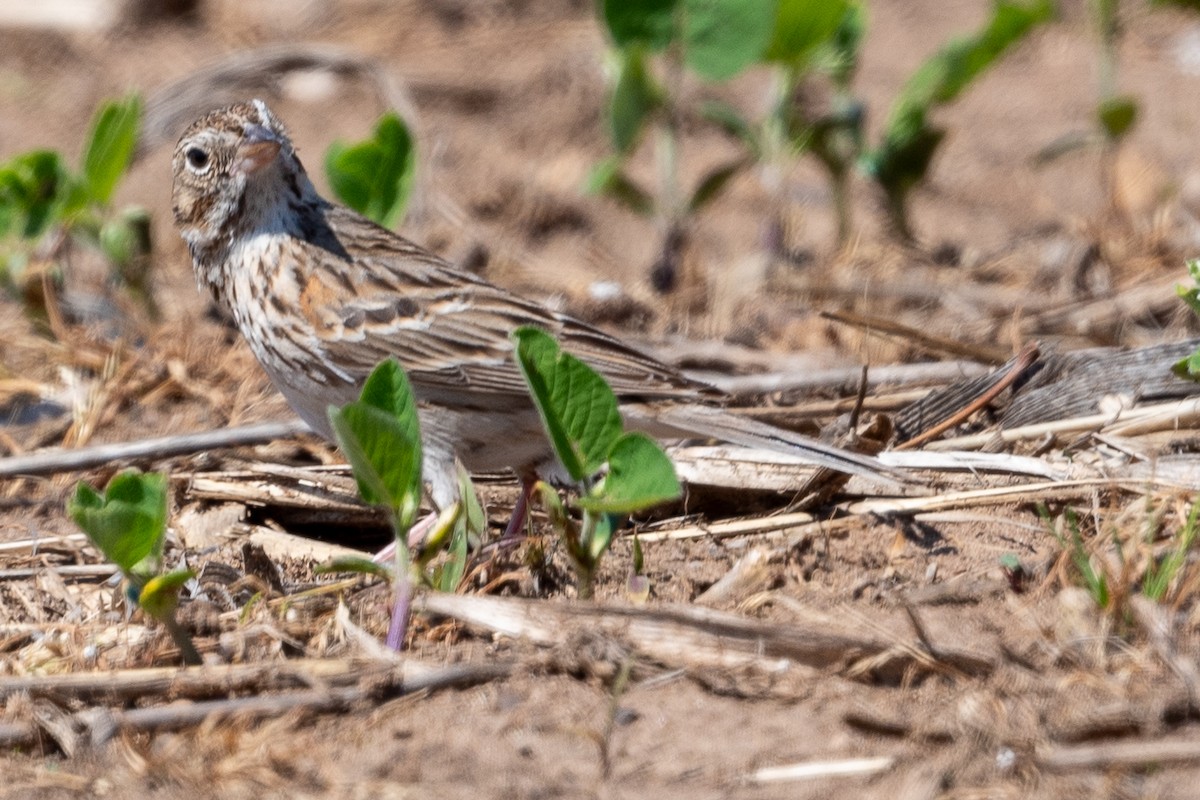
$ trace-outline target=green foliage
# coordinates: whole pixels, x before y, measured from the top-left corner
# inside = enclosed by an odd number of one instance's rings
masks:
[[[561,351],[552,337],[540,329],[523,327],[511,334],[516,348],[515,354],[556,454],[579,489],[574,505],[582,511],[582,523],[577,525],[553,488],[543,483],[538,485],[538,494],[552,521],[559,530],[578,573],[580,597],[590,596],[593,577],[602,557],[610,545],[616,522],[613,515],[640,511],[680,496],[681,488],[669,458],[652,440],[640,433],[624,433],[616,397],[601,376],[577,358]]]
[[[665,50],[675,36],[676,26],[675,15],[679,0],[602,0],[602,14],[609,32],[617,46],[621,48],[641,46],[653,52]]]
[[[756,60],[771,37],[776,0],[602,0],[602,15],[613,42],[622,50],[642,49],[654,53],[674,48],[681,50],[685,64],[703,78],[720,81],[732,77]]]
[[[415,183],[416,171],[416,148],[413,136],[406,124],[397,114],[389,112],[379,119],[371,138],[352,144],[337,142],[331,144],[326,153],[325,168],[332,189],[344,203],[385,227],[394,228],[402,219]]]
[[[977,34],[952,41],[922,65],[907,81],[895,101],[886,123],[882,143],[864,158],[864,167],[880,186],[886,196],[894,228],[903,239],[912,240],[912,234],[907,218],[907,198],[912,188],[924,179],[937,149],[945,135],[945,131],[932,125],[928,117],[935,107],[951,102],[986,69],[996,63],[1005,51],[1023,38],[1037,25],[1049,19],[1054,11],[1050,0],[1034,0],[1027,4],[1002,0],[994,6],[990,20]]]
[[[128,575],[146,576],[155,574],[159,568],[167,517],[166,487],[167,475],[160,473],[142,474],[134,469],[114,475],[102,495],[83,481],[79,483],[67,506],[68,513],[100,551]]]
[[[1062,517],[1068,531],[1067,535],[1062,534],[1044,506],[1039,506],[1039,514],[1047,525],[1061,547],[1068,553],[1078,579],[1099,608],[1108,609],[1111,597],[1108,576],[1093,564],[1091,556],[1083,540],[1078,518],[1073,509],[1066,509]]]
[[[682,17],[682,29],[679,36],[683,46],[686,65],[703,78],[714,81],[722,81],[732,78],[756,61],[771,40],[775,23],[777,0],[684,0],[679,4]]]
[[[1102,130],[1110,140],[1118,140],[1124,137],[1136,122],[1138,107],[1135,99],[1128,95],[1108,97],[1101,101],[1096,110],[1098,121]]]
[[[385,577],[392,581],[397,597],[387,643],[396,650],[401,649],[407,624],[409,602],[415,582],[427,583],[445,591],[454,591],[465,573],[469,543],[480,536],[487,523],[468,476],[459,471],[460,501],[443,510],[415,551],[410,551],[409,534],[418,513],[423,490],[420,427],[415,397],[403,368],[391,357],[377,365],[363,386],[359,400],[339,408],[332,405],[328,411],[335,436],[353,471],[361,495],[367,503],[384,507],[389,513],[395,537],[395,563],[392,569],[365,559],[338,559],[323,567],[322,571],[360,572]],[[449,556],[429,570],[430,563],[448,546]]]
[[[1072,579],[1086,590],[1098,607],[1123,621],[1128,611],[1129,598],[1136,592],[1155,602],[1169,602],[1173,588],[1177,593],[1184,585],[1194,585],[1194,575],[1184,577],[1200,526],[1200,502],[1193,502],[1184,521],[1175,533],[1165,536],[1163,520],[1170,503],[1157,503],[1147,496],[1144,521],[1139,530],[1127,522],[1110,527],[1097,525],[1096,533],[1086,542],[1077,513],[1067,507],[1058,518],[1052,518],[1044,506],[1038,507],[1039,515],[1069,559]],[[1169,542],[1164,551],[1159,542],[1165,537]]]
[[[524,376],[550,439],[560,460],[573,480],[582,481],[596,473],[604,464],[623,427],[615,395],[600,375],[575,356],[561,351],[552,337],[537,328],[521,327],[512,334],[516,349],[517,362]]]
[[[102,553],[121,570],[129,585],[129,594],[149,615],[166,625],[187,663],[200,664],[200,658],[187,634],[175,622],[174,615],[180,590],[194,575],[189,569],[160,574],[167,519],[167,476],[162,473],[142,473],[136,470],[127,470],[113,477],[102,494],[84,482],[78,483],[74,493],[67,503],[68,514]]]
[[[612,445],[607,458],[609,469],[607,474],[592,493],[579,498],[579,506],[595,513],[624,514],[634,512],[678,498],[681,491],[672,463],[660,447],[646,435],[634,432],[621,435]]]
[[[26,240],[35,240],[41,237],[60,214],[63,197],[69,193],[70,177],[57,151],[36,150],[20,155],[0,166],[0,236],[14,235]]]
[[[1186,264],[1192,282],[1191,286],[1176,285],[1176,293],[1189,307],[1196,314],[1200,317],[1200,259],[1189,259]],[[1173,371],[1179,376],[1189,380],[1200,381],[1200,350],[1198,350],[1173,365]]]
[[[100,205],[107,205],[120,179],[130,167],[136,144],[141,114],[141,101],[137,95],[130,95],[124,102],[108,102],[98,110],[93,120],[91,132],[82,159],[83,173],[90,201]]]
[[[617,156],[610,156],[595,166],[588,177],[586,188],[589,193],[605,195],[619,202],[630,210],[640,215],[649,216],[655,213],[655,199],[634,182],[624,173],[621,158]]]
[[[1188,515],[1186,523],[1177,537],[1176,545],[1165,558],[1148,564],[1142,583],[1143,595],[1156,602],[1164,601],[1172,584],[1186,563],[1190,552],[1195,544],[1200,521],[1200,502],[1194,502]]]
[[[32,253],[47,236],[66,233],[66,240],[101,249],[114,267],[115,276],[132,286],[150,303],[148,275],[150,245],[148,215],[140,209],[125,209],[116,213],[111,207],[112,195],[131,163],[136,144],[142,103],[136,94],[122,100],[106,102],[96,112],[82,153],[80,174],[71,171],[57,152],[42,149],[20,154],[0,166],[0,283],[21,283]]]
[[[330,407],[329,415],[336,439],[350,463],[363,499],[368,503],[385,507],[390,511],[398,537],[407,531],[415,521],[422,493],[421,470],[421,442],[415,400],[403,369],[394,358],[388,358],[375,368],[364,385],[359,400],[340,408]]]
[[[766,61],[796,70],[802,69],[818,50],[830,40],[838,29],[852,5],[848,0],[779,0],[777,7],[771,40],[763,56]]]
[[[647,121],[655,110],[661,107],[663,100],[662,91],[652,80],[648,73],[644,52],[641,47],[633,46],[622,52],[618,78],[612,94],[609,115],[610,132],[617,154],[626,155],[633,150]]]
[[[679,187],[679,123],[686,110],[681,104],[679,88],[685,68],[703,80],[722,81],[733,77],[760,58],[775,33],[777,0],[601,0],[601,16],[616,50],[617,71],[605,119],[616,154],[595,166],[586,183],[589,191],[607,196],[638,214],[657,217],[666,239],[674,239],[675,245],[660,248],[667,258],[674,259],[685,241],[686,221],[719,196],[732,178],[752,161],[741,157],[710,169],[689,192]],[[625,172],[625,161],[633,155],[649,128],[657,132],[654,142],[660,184],[652,191],[642,187]]]

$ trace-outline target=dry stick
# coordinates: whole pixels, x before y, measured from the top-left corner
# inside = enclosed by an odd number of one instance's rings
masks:
[[[872,775],[890,769],[895,762],[895,757],[885,756],[884,757],[823,761],[802,762],[789,765],[762,768],[747,776],[748,782],[759,783],[794,781],[827,778]]]
[[[95,564],[51,566],[44,566],[25,568],[16,568],[0,570],[0,581],[11,580],[21,580],[31,578],[46,572],[52,572],[60,576],[79,579],[87,579],[92,578],[106,579],[119,571],[117,565],[109,563]]]
[[[334,675],[336,684],[354,679],[358,685],[304,690],[271,695],[122,711],[96,708],[80,712],[74,717],[91,729],[93,745],[103,743],[120,731],[141,732],[177,729],[202,723],[212,716],[260,719],[278,716],[300,709],[317,712],[340,712],[357,703],[390,695],[457,686],[467,686],[507,676],[513,669],[513,663],[463,664],[434,668],[408,661],[399,666],[374,664],[361,665],[357,674]],[[27,747],[37,743],[39,729],[33,724],[0,725],[0,747]],[[194,667],[179,671],[201,674],[212,667]],[[280,668],[278,664],[255,665],[260,672],[266,667]],[[319,685],[323,682],[314,674],[312,683]]]
[[[1193,739],[1177,740],[1140,741],[1068,746],[1050,746],[1038,748],[1035,758],[1040,767],[1054,771],[1086,770],[1144,766],[1186,762],[1200,762],[1200,741]]]
[[[353,684],[380,666],[353,660],[302,659],[292,661],[183,668],[167,667],[0,678],[0,699],[21,693],[58,700],[119,702],[156,695],[172,698],[195,699],[226,695],[232,692],[265,691],[322,685],[337,687]],[[382,669],[391,670],[390,664]]]
[[[820,317],[862,329],[871,334],[895,336],[911,342],[924,349],[939,353],[968,358],[990,364],[1004,364],[1010,357],[1010,353],[998,348],[974,344],[936,335],[890,319],[846,311],[821,311]]]
[[[804,419],[824,417],[843,414],[851,410],[857,403],[857,397],[843,397],[830,400],[814,400],[797,404],[740,407],[729,407],[728,410],[735,415],[759,418],[787,418]],[[929,389],[926,387],[872,396],[864,399],[862,406],[863,411],[892,411],[903,408],[929,395]]]
[[[801,373],[777,373],[729,377],[705,376],[706,381],[731,395],[760,394],[782,391],[844,390],[848,393],[856,392],[861,375],[861,367],[813,370]],[[950,361],[872,367],[868,382],[871,389],[882,385],[901,386],[920,384],[942,384],[987,374],[991,369],[987,365],[966,361]]]
[[[81,448],[45,450],[24,455],[0,459],[0,478],[48,474],[87,470],[119,461],[146,461],[196,453],[214,449],[261,444],[291,437],[309,430],[305,424],[297,420],[289,422],[273,422],[194,433],[167,436],[137,441],[90,446]]]
[[[1036,424],[1010,429],[931,442],[926,446],[926,450],[936,450],[975,449],[996,442],[1006,443],[1040,438],[1048,434],[1075,433],[1092,430],[1101,430],[1111,426],[1117,427],[1109,432],[1131,435],[1125,431],[1147,432],[1138,426],[1150,426],[1150,430],[1162,430],[1181,426],[1184,421],[1193,421],[1200,418],[1200,398],[1190,398],[1186,400],[1147,405],[1114,413],[1102,413]]]
[[[669,606],[650,609],[608,605],[567,605],[509,597],[473,596],[426,592],[413,606],[418,610],[448,616],[507,635],[526,638],[540,644],[561,645],[579,628],[622,640],[650,658],[668,666],[733,668],[750,667],[776,672],[795,664],[815,668],[836,668],[851,659],[877,658],[894,655],[901,658],[878,663],[880,668],[896,671],[927,665],[909,656],[909,650],[926,656],[919,648],[898,648],[894,637],[865,635],[851,630],[838,630],[826,622],[819,625],[778,625],[724,612],[690,606]],[[969,675],[986,675],[995,667],[995,657],[989,653],[952,646],[939,646],[938,660]]]
[[[1038,345],[1031,342],[1024,347],[1007,373],[984,393],[949,418],[913,438],[898,445],[895,450],[913,449],[935,438],[944,431],[960,423],[988,405],[1002,392],[1015,382],[1033,363],[1039,355]]]

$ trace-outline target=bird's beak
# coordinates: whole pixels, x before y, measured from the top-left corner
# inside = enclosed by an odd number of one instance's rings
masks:
[[[245,127],[243,143],[237,148],[234,169],[238,172],[247,175],[255,174],[275,160],[282,146],[282,138],[262,125],[252,124]]]

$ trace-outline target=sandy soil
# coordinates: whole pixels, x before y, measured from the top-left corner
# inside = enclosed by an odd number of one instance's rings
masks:
[[[1083,3],[1066,3],[1060,19],[1037,33],[937,118],[951,133],[927,186],[917,191],[912,215],[921,246],[907,250],[888,240],[869,184],[853,186],[858,236],[847,250],[835,249],[828,193],[819,170],[805,161],[784,177],[793,262],[767,257],[760,243],[778,207],[761,172],[746,172],[699,220],[684,287],[668,299],[655,294],[646,276],[659,242],[654,225],[580,189],[589,168],[606,153],[604,41],[587,2],[344,1],[337,4],[208,0],[194,18],[130,23],[104,35],[0,29],[0,159],[39,146],[76,154],[95,103],[133,88],[147,95],[239,50],[286,42],[330,42],[376,59],[401,81],[417,110],[423,187],[404,232],[454,260],[468,260],[492,280],[606,321],[611,315],[587,301],[592,281],[617,280],[639,310],[616,328],[672,355],[681,338],[746,343],[811,368],[912,361],[932,354],[912,341],[882,340],[815,315],[828,309],[894,318],[949,338],[1013,351],[1030,338],[1058,348],[1178,340],[1190,324],[1169,296],[1197,242],[1200,175],[1197,153],[1200,17],[1128,3],[1119,84],[1142,101],[1140,125],[1113,162],[1115,193],[1105,191],[1100,152],[1091,149],[1038,168],[1030,160],[1040,147],[1090,124],[1098,57]],[[718,606],[785,629],[817,616],[912,641],[905,609],[916,607],[932,641],[993,653],[986,672],[915,667],[896,680],[842,662],[773,679],[761,670],[675,670],[639,655],[629,685],[614,690],[613,669],[589,669],[590,651],[546,650],[468,627],[418,620],[413,653],[426,663],[513,661],[509,678],[353,707],[344,714],[217,722],[183,732],[127,736],[67,758],[53,746],[0,756],[2,797],[775,797],[1193,797],[1197,760],[1054,769],[1043,756],[1055,747],[1168,740],[1200,745],[1196,703],[1170,704],[1186,680],[1145,629],[1080,602],[1056,543],[1028,501],[936,523],[875,520],[827,535],[670,541],[645,545],[652,607],[689,604],[762,541],[772,554],[757,593]],[[110,393],[85,404],[95,415],[84,432],[66,416],[0,426],[0,455],[76,440],[112,442],[289,416],[246,349],[195,289],[187,255],[170,223],[170,134],[145,148],[116,199],[152,210],[160,320],[154,323],[83,258],[72,266],[63,300],[69,311],[101,310],[58,329],[61,344],[40,335],[14,299],[0,295],[0,378],[36,381],[67,399],[73,383]],[[857,90],[867,103],[873,139],[902,80],[948,37],[969,31],[987,17],[987,2],[875,1]],[[361,137],[381,108],[367,86],[307,74],[263,91],[289,125],[320,186],[320,156],[331,139]],[[77,669],[87,626],[78,625],[65,651],[32,664],[21,624],[77,626],[60,599],[80,590],[49,587],[46,578],[0,587],[0,674]],[[0,542],[73,532],[61,506],[77,475],[0,482]],[[155,462],[176,476],[174,513],[202,507],[182,475],[260,462],[308,465],[339,460],[327,444],[304,440]],[[489,573],[513,575],[492,590],[570,604],[572,591],[559,553],[548,539],[545,561],[516,554]],[[1150,507],[1165,509],[1167,535],[1179,529],[1188,494],[1157,489],[1136,497],[1098,489],[1080,506],[1134,527]],[[880,755],[896,761],[879,775],[772,784],[749,781],[757,768]],[[348,654],[349,644],[329,640],[330,604],[294,627],[299,643],[250,646],[245,659]],[[687,182],[737,152],[726,138],[694,121],[687,125],[682,159]],[[1051,313],[1161,283],[1166,303],[1137,306],[1084,324]],[[754,70],[723,87],[685,86],[688,96],[718,96],[753,114],[765,108],[771,76]],[[297,525],[250,508],[248,518],[364,548],[380,540],[380,526]],[[1198,651],[1195,593],[1179,593],[1171,652],[1193,665]],[[631,546],[620,540],[600,579],[599,599],[625,605]],[[114,668],[171,662],[165,643],[113,649],[99,663]],[[384,629],[382,592],[361,587],[350,594],[361,625],[377,635]],[[687,509],[707,520],[754,511],[723,499]],[[1018,594],[999,564],[1014,553],[1033,575]],[[494,527],[504,523],[513,487],[489,487]],[[0,719],[28,718],[28,700],[12,697]],[[242,566],[236,547],[202,556]],[[650,153],[640,152],[633,171],[653,175]],[[262,625],[282,631],[295,620],[265,616]],[[299,580],[311,580],[310,564],[290,564]],[[919,592],[951,585],[950,600]],[[0,554],[0,569],[30,563]],[[1100,259],[1074,257],[1094,244]],[[100,586],[84,584],[98,609]]]

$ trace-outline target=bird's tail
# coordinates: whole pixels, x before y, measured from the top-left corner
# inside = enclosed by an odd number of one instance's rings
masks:
[[[796,457],[816,466],[895,484],[904,482],[904,475],[874,457],[854,452],[818,441],[794,432],[751,419],[735,415],[719,407],[689,405],[661,406],[622,404],[622,414],[629,426],[655,436],[665,438],[701,437],[718,439],[731,444],[768,450]]]

